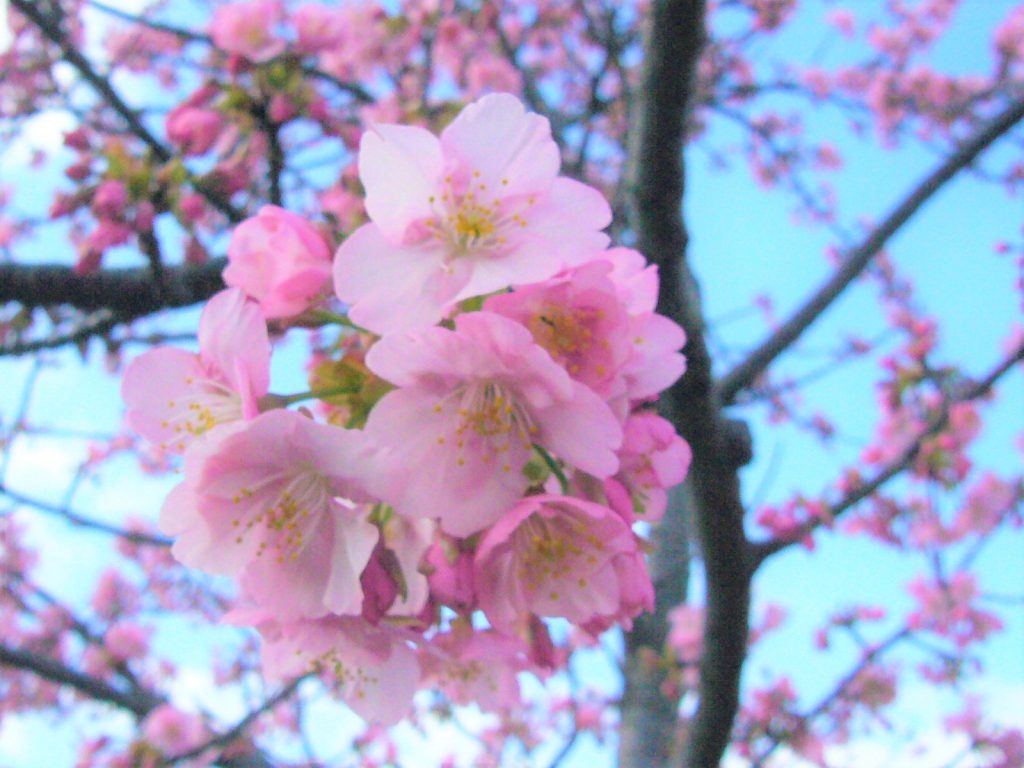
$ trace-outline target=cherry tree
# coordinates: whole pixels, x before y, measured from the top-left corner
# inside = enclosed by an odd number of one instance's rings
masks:
[[[420,765],[428,752],[447,765],[568,764],[593,745],[625,766],[848,764],[858,741],[893,732],[915,749],[928,733],[906,734],[904,699],[926,686],[948,741],[934,765],[1024,765],[1024,733],[986,708],[985,683],[1000,671],[987,649],[1020,628],[1024,584],[1003,569],[1021,545],[1020,386],[1024,234],[1019,218],[980,214],[1017,207],[1024,182],[1024,8],[994,2],[966,32],[957,20],[980,9],[952,0],[850,4],[788,0],[479,3],[450,0],[374,2],[7,0],[0,8],[0,368],[3,384],[0,492],[3,725],[11,732],[36,714],[62,716],[81,765]],[[713,253],[728,287],[705,265],[693,188],[712,171],[787,207],[771,237],[797,230],[816,249],[796,291],[746,290],[765,258],[755,251]],[[810,639],[833,679],[801,691],[801,660],[760,653],[786,619],[784,607],[758,599],[771,568],[803,553],[804,572],[785,588],[802,595],[868,550],[913,574],[861,592],[816,616]],[[956,306],[930,306],[905,238],[924,220],[935,244],[960,229],[980,229],[976,272],[947,275],[985,333],[1002,339],[966,355],[943,339],[966,323]],[[968,184],[958,221],[937,222],[926,209]],[[791,489],[770,487],[786,460],[816,468]],[[877,166],[908,157],[921,175],[895,181]],[[784,434],[790,459],[766,456],[765,435]],[[66,478],[33,454],[43,450],[75,465]],[[961,67],[943,46],[985,45]],[[749,213],[734,204],[721,221],[741,230]],[[343,751],[322,735],[345,722]],[[743,305],[731,319],[704,308]],[[868,191],[863,175],[888,179]]]

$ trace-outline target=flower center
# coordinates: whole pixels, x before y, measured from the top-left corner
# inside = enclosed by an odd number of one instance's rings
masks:
[[[519,552],[520,567],[526,586],[532,591],[543,589],[549,590],[547,597],[554,600],[560,599],[556,587],[576,572],[576,587],[583,588],[587,586],[587,576],[598,561],[596,553],[604,550],[604,543],[579,520],[572,516],[563,515],[556,518],[547,518],[535,513],[526,519],[516,531],[514,549]]]
[[[480,171],[474,171],[467,183],[459,185],[458,191],[451,175],[445,177],[440,195],[431,195],[428,199],[435,215],[426,220],[426,228],[430,235],[448,245],[450,249],[448,258],[455,258],[485,251],[499,251],[508,244],[508,235],[513,228],[527,227],[527,220],[518,212],[513,212],[505,199],[488,194],[488,185],[480,180]],[[532,195],[526,202],[531,206],[535,201]],[[502,187],[508,183],[508,179],[502,179]]]
[[[438,413],[445,409],[446,401],[455,400],[453,429],[451,435],[457,450],[457,464],[463,467],[468,440],[470,450],[481,453],[483,463],[502,457],[502,471],[511,473],[513,466],[512,453],[521,454],[529,451],[538,429],[531,414],[507,388],[493,381],[479,381],[469,383],[456,389],[434,407]],[[438,437],[438,445],[444,445],[449,437],[443,434]]]
[[[331,649],[310,660],[308,667],[310,671],[319,674],[330,671],[339,687],[353,687],[352,693],[362,699],[365,695],[362,686],[378,684],[380,678],[369,669],[362,665],[348,664],[342,661],[336,650]]]
[[[232,520],[232,525],[237,531],[236,542],[240,543],[245,535],[252,529],[263,529],[265,535],[258,548],[256,555],[261,557],[267,549],[274,551],[277,562],[282,563],[287,559],[297,559],[307,542],[306,533],[329,503],[331,497],[326,479],[312,468],[306,467],[297,472],[279,473],[269,476],[253,487],[243,487],[231,498],[234,504],[239,505],[258,494],[265,495],[266,500],[255,515],[248,515],[244,513]]]
[[[242,403],[238,393],[225,384],[213,379],[188,376],[184,379],[189,391],[184,400],[169,400],[167,404],[168,416],[160,422],[164,429],[171,429],[177,440],[197,437],[221,423],[242,419]],[[184,450],[184,442],[178,442],[174,447],[180,450]],[[168,444],[161,444],[161,448],[168,449]]]
[[[528,322],[528,327],[538,344],[546,350],[555,360],[562,360],[575,355],[584,354],[592,347],[594,334],[589,325],[597,315],[594,310],[583,309],[576,311],[569,311],[549,304],[542,312],[531,317]]]

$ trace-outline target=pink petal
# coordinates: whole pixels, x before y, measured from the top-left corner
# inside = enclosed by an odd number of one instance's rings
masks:
[[[126,416],[129,427],[153,443],[171,450],[183,451],[195,436],[182,431],[181,417],[193,395],[200,394],[202,387],[193,382],[206,377],[197,355],[184,350],[170,347],[159,347],[146,352],[131,362],[123,375],[121,392],[128,409]]]
[[[271,349],[264,317],[256,304],[246,300],[245,292],[236,288],[229,288],[214,295],[208,302],[200,318],[198,337],[201,357],[224,377],[232,387],[242,395],[250,394],[256,398],[262,397],[269,390],[269,366]],[[244,375],[244,384],[239,378],[239,374]]]
[[[621,426],[606,403],[586,386],[573,381],[575,392],[573,399],[539,411],[536,415],[540,431],[536,441],[573,466],[599,478],[610,477],[618,471],[619,461],[615,451],[621,446],[623,436]]]
[[[443,252],[430,246],[400,246],[389,242],[375,224],[365,224],[343,242],[336,253],[334,267],[334,283],[337,297],[351,305],[350,316],[353,322],[379,334],[385,334],[432,325],[441,319],[447,306],[460,290],[465,276],[446,273],[442,265]]]
[[[362,136],[359,152],[359,175],[366,191],[365,205],[370,218],[380,229],[384,237],[396,244],[402,243],[408,226],[413,222],[431,216],[433,209],[431,198],[436,195],[443,167],[440,143],[437,138],[424,129],[411,126],[381,124],[372,126]]]
[[[436,412],[436,399],[414,389],[400,389],[387,394],[371,412],[365,431],[380,445],[387,447],[380,456],[381,465],[371,489],[394,506],[399,513],[414,517],[440,518],[442,529],[455,535],[465,536],[480,530],[494,522],[525,490],[527,482],[521,471],[525,461],[524,451],[510,451],[507,461],[510,470],[504,471],[493,459],[486,462],[468,432],[464,448],[457,446],[452,436],[455,402]]]
[[[548,120],[534,113],[527,113],[522,103],[510,94],[499,93],[486,96],[465,107],[451,124],[442,132],[440,141],[445,158],[455,158],[455,167],[467,174],[474,185],[483,183],[489,190],[498,191],[507,196],[543,191],[558,174],[560,162],[559,150],[551,135]],[[480,177],[472,178],[473,172],[478,172]]]

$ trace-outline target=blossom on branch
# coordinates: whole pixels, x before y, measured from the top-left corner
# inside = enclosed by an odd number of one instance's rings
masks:
[[[347,239],[337,251],[334,276],[338,297],[351,305],[351,320],[368,329],[383,334],[435,324],[461,300],[552,277],[564,267],[582,263],[609,241],[601,231],[611,220],[610,208],[599,191],[558,175],[559,156],[546,119],[525,111],[520,101],[506,94],[494,94],[469,105],[438,138],[418,127],[381,124],[372,126],[361,139],[359,161],[360,178],[367,192],[366,207],[370,220]]]

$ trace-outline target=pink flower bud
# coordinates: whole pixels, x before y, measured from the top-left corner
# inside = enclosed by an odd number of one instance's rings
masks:
[[[178,206],[182,222],[187,226],[193,225],[206,213],[206,204],[205,200],[201,195],[194,193],[189,193],[184,195],[179,199]]]
[[[204,109],[188,106],[179,106],[169,113],[166,122],[166,129],[169,140],[180,147],[185,155],[200,155],[206,153],[214,144],[221,131],[224,118],[220,113],[210,109]]]
[[[83,126],[69,132],[64,135],[64,142],[66,147],[80,151],[85,151],[89,149],[88,132]]]
[[[229,265],[224,272],[225,284],[240,288],[259,302],[266,317],[277,318],[297,315],[312,305],[320,295],[331,274],[331,253],[316,228],[300,217],[276,206],[264,206],[255,217],[246,220],[236,228],[228,246]]]

